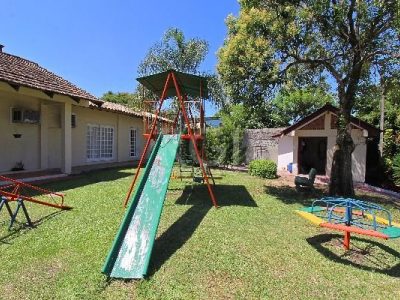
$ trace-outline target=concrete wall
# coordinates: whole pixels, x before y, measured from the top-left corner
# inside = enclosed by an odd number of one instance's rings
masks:
[[[278,170],[287,170],[288,163],[293,162],[293,173],[298,175],[298,137],[327,137],[327,152],[326,175],[330,177],[336,139],[337,129],[330,129],[331,117],[331,113],[325,113],[325,130],[304,130],[298,129],[279,139],[278,152]],[[354,128],[352,131],[352,137],[356,147],[352,155],[352,165],[353,181],[360,182],[365,182],[366,162],[366,138],[363,130]]]
[[[279,138],[272,137],[277,134],[283,130],[283,128],[265,128],[263,129],[249,129],[245,130],[244,137],[244,146],[246,147],[245,160],[246,164],[255,159],[269,159],[278,162],[278,148]]]

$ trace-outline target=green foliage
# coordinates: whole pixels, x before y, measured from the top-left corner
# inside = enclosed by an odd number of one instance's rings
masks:
[[[142,110],[142,100],[138,93],[134,93],[120,92],[114,93],[111,91],[106,92],[101,98],[101,100],[115,103],[124,105],[134,109]]]
[[[172,69],[179,71],[193,73],[198,73],[200,64],[204,60],[206,55],[208,52],[208,45],[207,41],[197,38],[192,38],[186,41],[183,31],[177,28],[169,28],[165,33],[161,41],[152,46],[139,66],[138,73],[142,76],[148,75],[165,71]]]
[[[238,165],[242,164],[245,160],[245,154],[246,148],[244,145],[244,129],[243,129],[239,127],[234,130],[233,135],[232,142],[233,140],[232,158],[232,162],[234,165]]]
[[[228,126],[223,125],[223,126],[216,128],[208,128],[206,133],[207,143],[207,159],[221,165],[226,165],[230,164],[239,165],[243,163],[245,159],[245,149],[243,142],[244,133],[244,129],[239,127],[237,128],[233,127],[228,125]]]
[[[327,103],[333,104],[334,100],[332,95],[321,87],[309,87],[304,89],[298,89],[282,90],[272,101],[273,105],[276,109],[275,114],[278,116],[275,118],[280,120],[282,126],[295,123],[296,122],[320,108]]]
[[[271,160],[259,159],[258,160],[254,160],[250,162],[249,167],[249,171],[250,175],[256,176],[264,178],[273,179],[277,177],[277,166],[275,162]]]
[[[165,33],[161,41],[153,45],[149,50],[144,58],[139,65],[137,73],[141,76],[145,76],[166,71],[172,69],[183,72],[202,75],[208,79],[208,86],[210,99],[218,106],[223,106],[226,101],[226,96],[224,92],[218,76],[213,74],[206,74],[199,71],[200,65],[204,60],[208,52],[209,46],[206,40],[198,38],[191,38],[187,40],[182,30],[175,28],[169,28]],[[154,96],[146,90],[145,93],[149,97]]]
[[[218,70],[229,95],[234,101],[252,103],[265,100],[274,88],[283,83],[301,87],[304,83],[316,82],[328,74],[338,87],[339,99],[346,96],[351,105],[360,80],[372,76],[371,68],[385,65],[386,72],[391,72],[396,69],[397,62],[391,58],[399,51],[400,45],[395,21],[399,16],[396,7],[398,1],[357,1],[352,0],[340,1],[317,0],[313,1],[286,1],[274,0],[254,1],[242,0],[240,13],[238,17],[229,16],[227,19],[228,35],[224,45],[219,52]],[[362,47],[361,54],[358,47]],[[342,92],[349,92],[345,96]]]
[[[392,165],[393,171],[393,175],[394,183],[398,186],[400,186],[400,154],[398,154],[394,157],[393,162],[393,167]]]
[[[391,168],[393,159],[396,154],[400,152],[400,95],[398,91],[400,84],[399,80],[395,78],[385,79],[385,83],[383,86],[380,84],[371,84],[363,86],[363,98],[359,101],[355,107],[355,111],[356,115],[365,121],[379,127],[380,123],[380,103],[383,92],[384,94],[384,123],[383,152],[382,154],[388,174],[392,172]]]
[[[334,1],[323,0],[303,1],[259,0],[240,0],[241,9],[238,17],[229,16],[227,20],[228,35],[223,46],[218,53],[219,59],[218,70],[229,97],[236,103],[244,102],[251,107],[265,101],[283,84],[298,87],[305,83],[313,84],[328,74],[332,90],[336,90],[344,122],[339,123],[337,143],[337,153],[334,157],[330,190],[338,194],[354,193],[351,177],[351,156],[354,146],[349,130],[349,124],[353,107],[362,82],[375,78],[374,70],[378,69],[388,77],[392,76],[398,68],[398,60],[393,58],[400,52],[399,25],[399,1],[392,0],[384,1],[358,1],[354,0]]]
[[[213,162],[217,163],[219,162],[220,148],[221,144],[219,138],[219,136],[220,128],[207,128],[206,135],[206,154],[207,160]]]
[[[262,103],[256,106],[251,106],[244,104],[236,104],[227,106],[222,110],[219,113],[222,123],[226,126],[233,128],[239,127],[245,129],[255,129],[260,128],[284,126],[288,124],[282,124],[281,117],[277,113],[276,108],[273,107],[271,103]]]

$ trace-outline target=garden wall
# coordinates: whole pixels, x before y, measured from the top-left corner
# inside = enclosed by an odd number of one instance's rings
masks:
[[[244,146],[246,147],[245,162],[247,164],[251,161],[255,159],[269,159],[278,162],[278,148],[279,138],[273,136],[278,134],[285,128],[265,128],[263,129],[246,129],[244,135]]]

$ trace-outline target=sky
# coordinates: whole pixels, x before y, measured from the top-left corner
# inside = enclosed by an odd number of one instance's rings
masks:
[[[214,72],[217,62],[216,53],[223,43],[227,31],[225,20],[229,14],[238,15],[239,7],[237,0],[206,0],[198,1],[172,0],[166,1],[158,0],[56,0],[1,0],[0,21],[0,44],[4,45],[4,52],[19,56],[35,62],[98,97],[108,91],[119,92],[133,92],[136,86],[137,68],[151,46],[160,41],[165,31],[170,27],[176,27],[184,31],[186,39],[197,37],[209,41],[209,52],[199,71]],[[213,115],[217,109],[208,104],[206,115]]]

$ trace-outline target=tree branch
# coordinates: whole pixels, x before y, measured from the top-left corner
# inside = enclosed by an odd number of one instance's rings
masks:
[[[329,63],[329,59],[315,59],[303,58],[295,54],[288,54],[298,62],[296,63],[301,63],[312,64],[321,65],[325,67],[331,74],[334,77],[338,84],[340,84],[342,82],[342,78],[339,72]]]
[[[349,27],[349,32],[350,32],[349,36],[349,40],[351,44],[353,47],[357,46],[358,42],[358,39],[353,18],[353,14],[355,9],[356,0],[351,0],[349,10],[347,14],[347,16]]]

